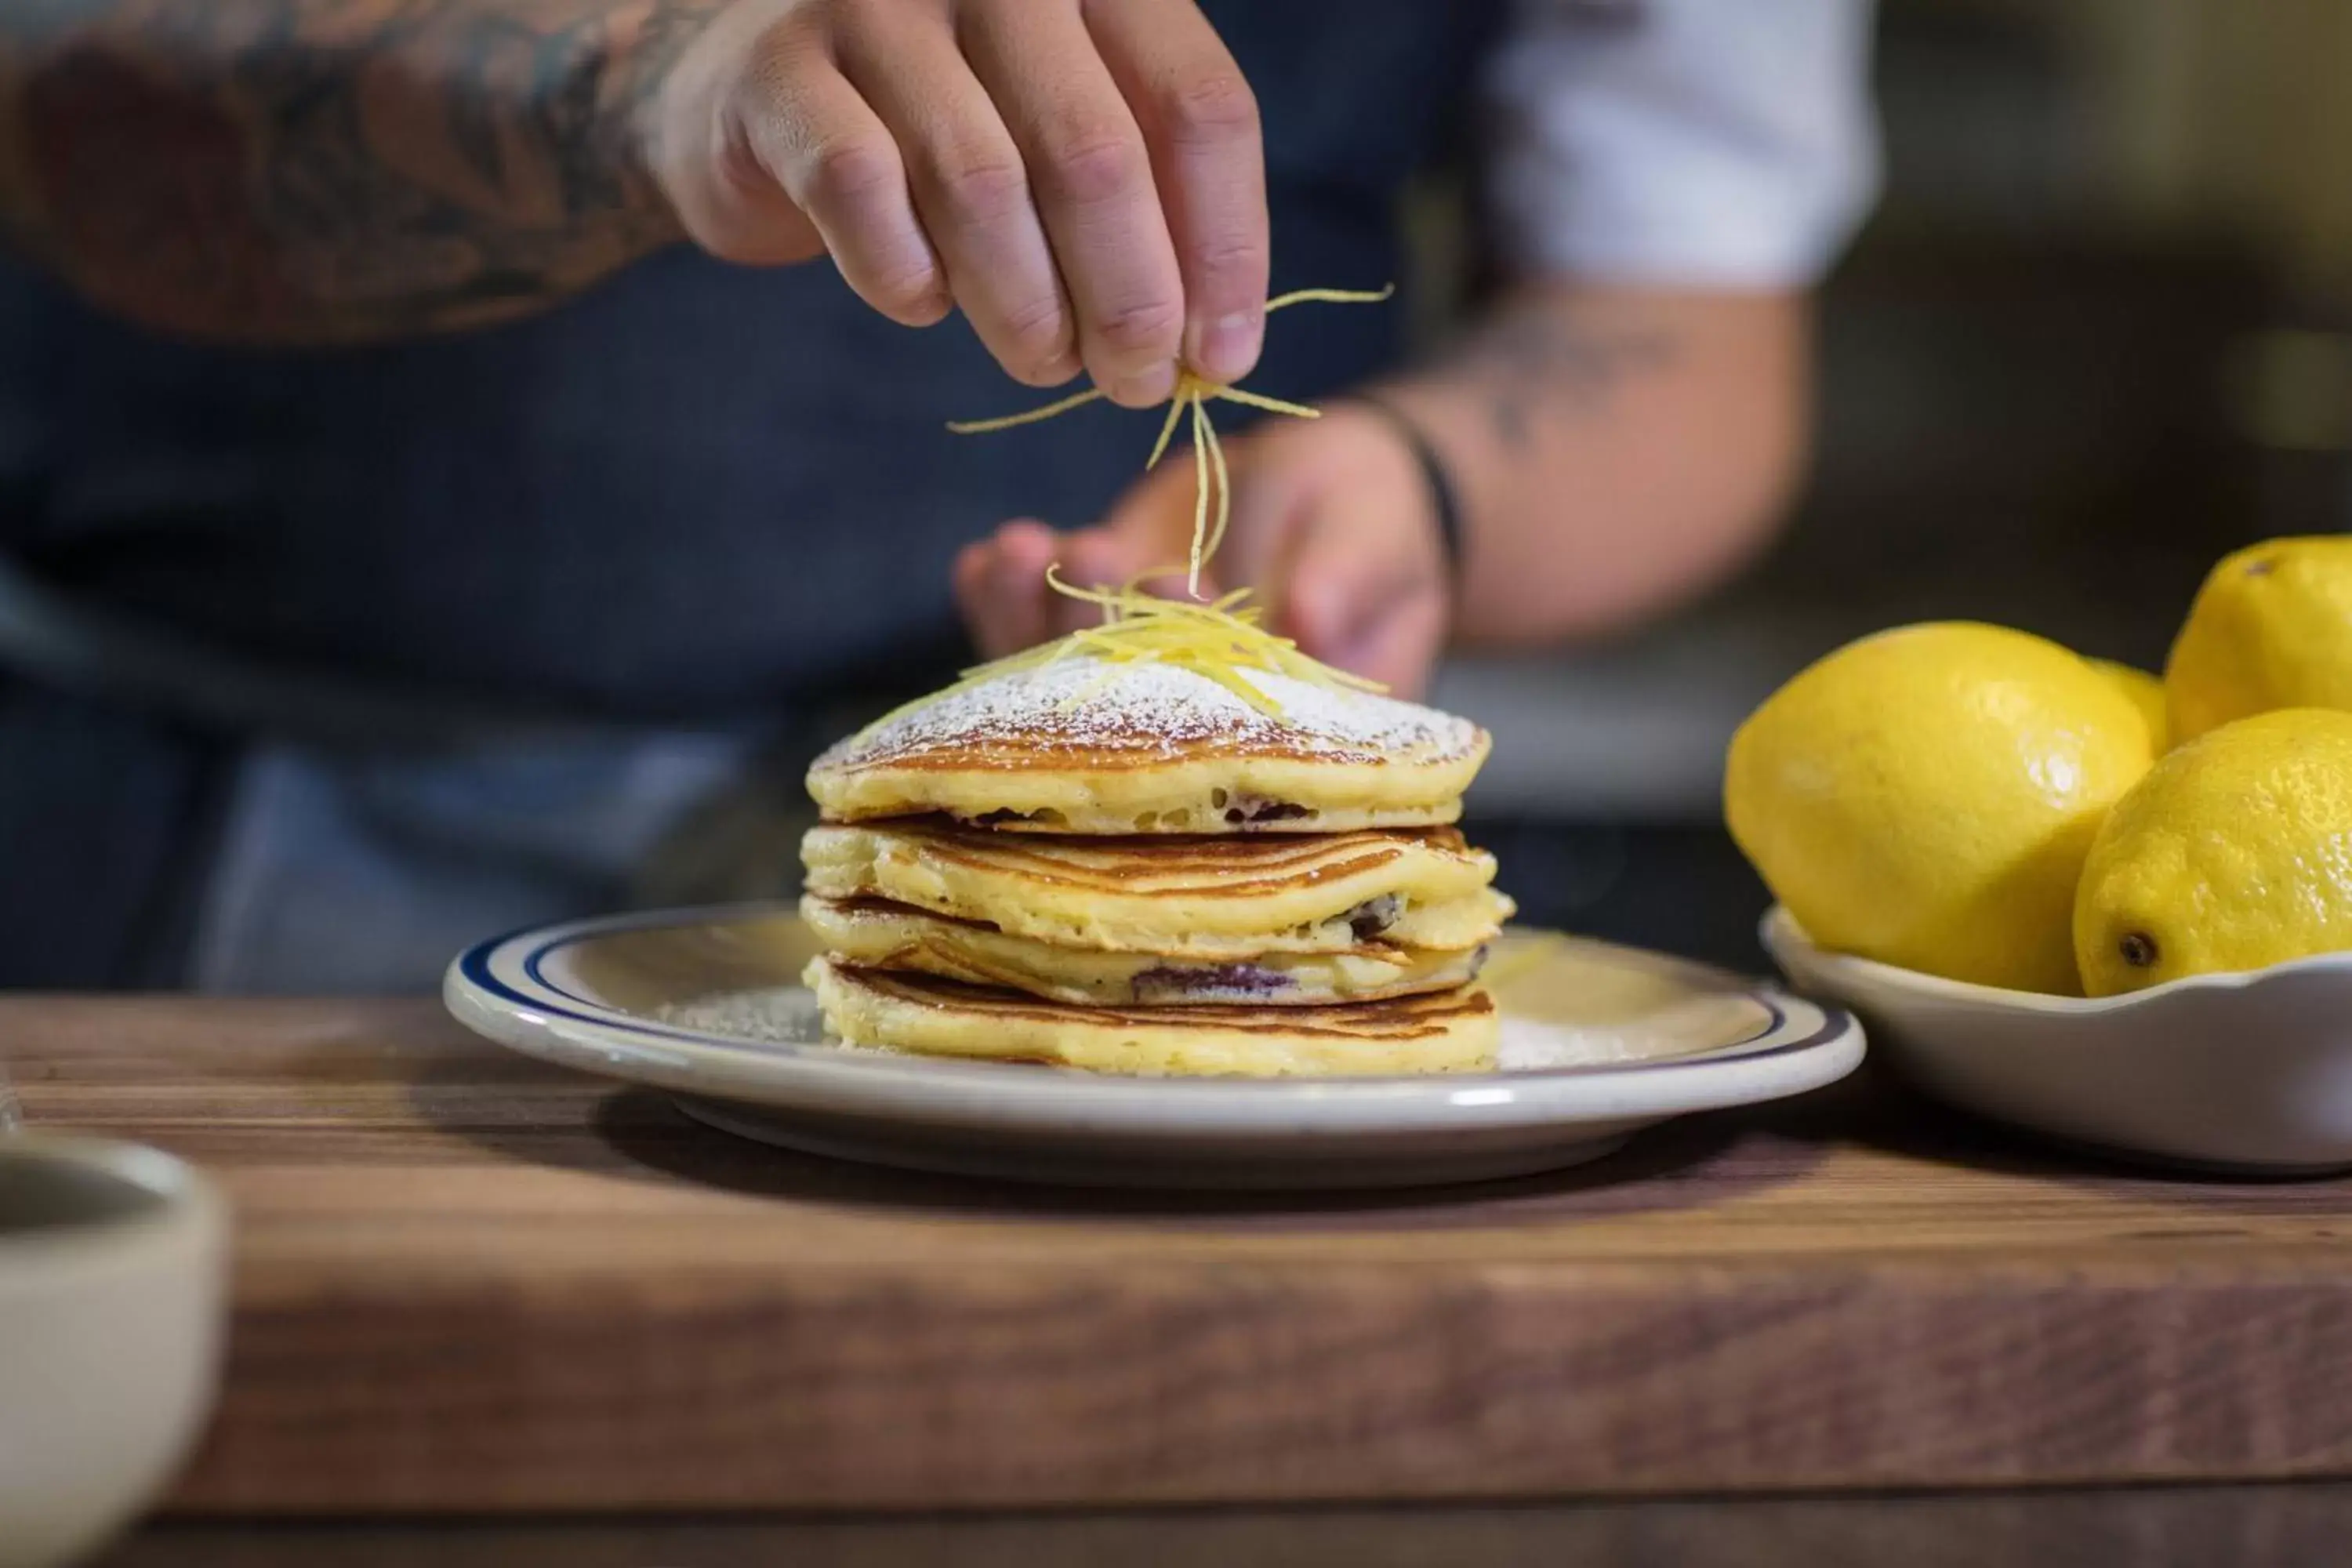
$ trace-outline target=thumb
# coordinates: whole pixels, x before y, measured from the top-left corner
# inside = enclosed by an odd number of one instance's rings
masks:
[[[1149,542],[1134,531],[1107,524],[1063,535],[1056,559],[1060,579],[1074,587],[1117,589],[1159,563],[1149,559]],[[1051,635],[1058,636],[1102,622],[1103,611],[1094,604],[1062,594],[1048,593]]]
[[[1446,605],[1442,585],[1409,563],[1364,549],[1338,516],[1327,512],[1307,529],[1292,562],[1283,595],[1284,622],[1304,653],[1340,668],[1386,684],[1401,695],[1412,696],[1424,688],[1445,631]]]
[[[1049,635],[1045,569],[1055,550],[1055,534],[1035,520],[1017,520],[1002,526],[995,534],[967,545],[954,563],[950,585],[969,634],[982,658],[994,658],[1043,640]]]

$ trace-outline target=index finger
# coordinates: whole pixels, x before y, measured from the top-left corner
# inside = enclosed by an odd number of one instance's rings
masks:
[[[1270,255],[1263,141],[1256,100],[1230,53],[1192,0],[1088,0],[1086,22],[1144,135],[1177,253],[1185,292],[1184,361],[1203,377],[1223,384],[1239,380],[1254,367],[1262,343]]]

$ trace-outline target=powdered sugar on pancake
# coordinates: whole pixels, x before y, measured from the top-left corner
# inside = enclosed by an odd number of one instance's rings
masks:
[[[1251,670],[1242,676],[1282,710],[1278,719],[1260,711],[1213,679],[1180,666],[1151,662],[1116,663],[1089,657],[1074,657],[1032,669],[1011,672],[913,704],[829,750],[815,764],[819,770],[870,766],[947,749],[986,750],[991,742],[1176,755],[1202,749],[1274,750],[1349,763],[1453,761],[1471,754],[1481,742],[1478,727],[1465,720],[1399,700],[1312,683],[1271,671]]]

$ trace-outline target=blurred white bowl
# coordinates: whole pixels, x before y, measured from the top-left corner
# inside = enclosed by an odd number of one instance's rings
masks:
[[[225,1206],[208,1184],[184,1163],[153,1149],[92,1139],[0,1134],[0,1568],[50,1568],[85,1554],[154,1499],[172,1477],[202,1426],[215,1394],[224,1309],[227,1226]]]
[[[2190,977],[2124,996],[2096,1000],[2041,995],[1948,980],[1817,948],[1788,911],[1776,907],[1763,921],[1762,942],[1798,990],[1843,1004],[1864,1018],[1872,1040],[1916,1084],[1958,1106],[2061,1138],[2159,1161],[2245,1173],[2307,1173],[2352,1167],[2352,952],[2317,956],[2249,973]]]

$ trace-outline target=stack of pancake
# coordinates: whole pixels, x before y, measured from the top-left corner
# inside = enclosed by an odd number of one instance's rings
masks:
[[[1451,826],[1490,742],[1471,722],[1388,698],[1258,670],[1248,677],[1274,712],[1188,667],[1078,657],[992,676],[900,710],[820,757],[808,780],[824,821],[806,836],[804,916],[826,951],[807,971],[832,1032],[850,1044],[922,1054],[1028,1060],[1131,1074],[1271,1076],[1465,1070],[1491,1066],[1499,1028],[1491,1000],[1474,984],[1486,948],[1512,907],[1491,885],[1496,865]]]

